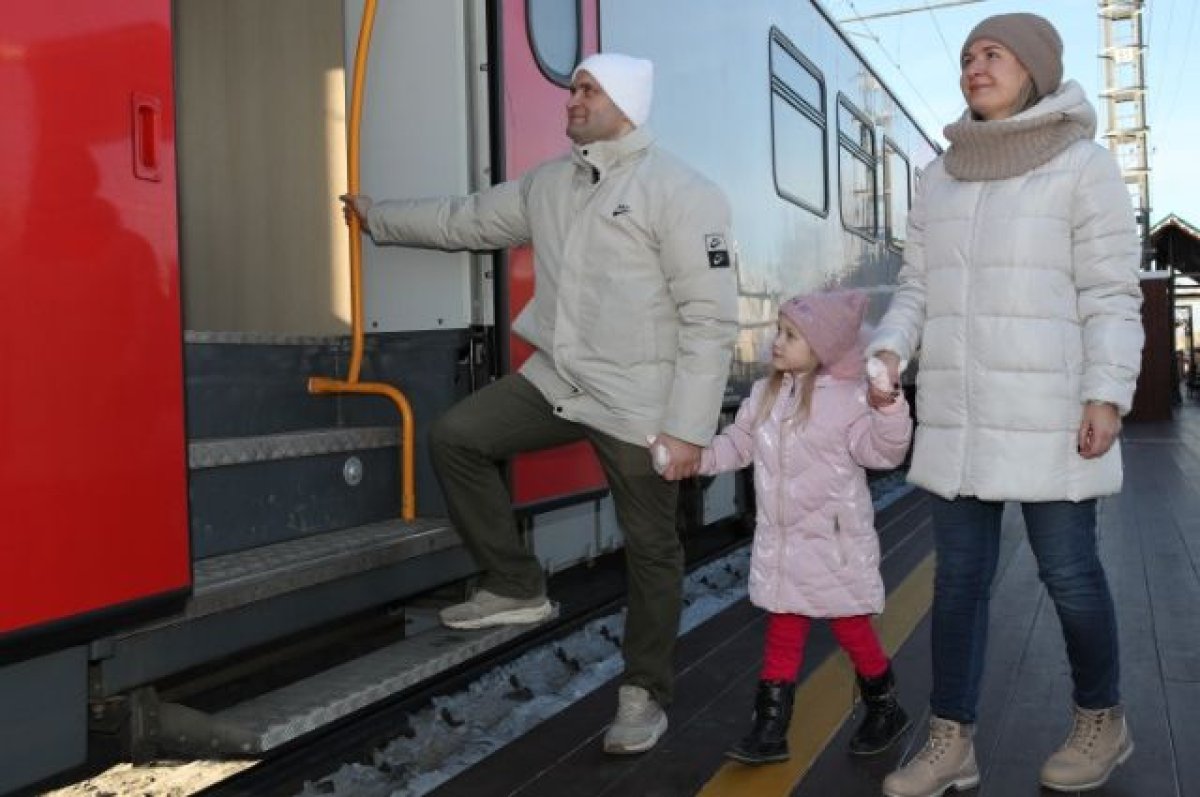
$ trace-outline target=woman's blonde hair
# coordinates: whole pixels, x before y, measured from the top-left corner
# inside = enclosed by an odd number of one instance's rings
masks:
[[[1013,115],[1018,114],[1032,107],[1038,103],[1042,97],[1039,93],[1035,81],[1030,77],[1027,78],[1018,97]]]

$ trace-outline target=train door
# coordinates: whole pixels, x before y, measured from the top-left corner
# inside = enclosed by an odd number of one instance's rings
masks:
[[[378,4],[366,79],[361,159],[362,191],[377,198],[461,195],[490,183],[486,98],[486,14],[483,2],[422,1]],[[490,275],[483,258],[466,254],[366,245],[364,253],[364,308],[367,333],[457,329],[490,322]],[[346,64],[353,62],[364,4],[363,0],[346,0]]]
[[[0,725],[0,793],[82,761],[86,734],[86,650],[81,644],[137,613],[174,606],[190,587],[176,223],[170,8],[155,0],[102,4],[82,0],[51,0],[7,5],[0,12],[0,274],[0,701],[9,717]]]
[[[511,180],[541,162],[563,154],[570,146],[565,134],[565,103],[572,70],[585,54],[598,50],[598,10],[596,0],[530,0],[499,3],[497,40],[502,98],[499,104],[501,178]],[[514,501],[520,507],[599,490],[606,484],[599,466],[586,442],[573,445],[520,456],[513,462],[512,485]],[[533,295],[532,249],[523,247],[507,253],[506,283],[502,287],[501,313],[507,328]],[[506,370],[515,371],[532,352],[522,340],[510,334],[504,337]]]
[[[0,30],[0,100],[6,109],[0,128],[0,503],[0,640],[77,620],[95,612],[132,608],[140,601],[188,589],[189,578],[173,144],[171,43],[168,8],[153,0],[133,0],[100,9],[85,0],[55,0],[8,7]]]
[[[540,162],[568,151],[564,111],[570,72],[582,53],[596,49],[597,14],[595,1],[509,0],[502,2],[426,0],[398,5],[380,4],[371,45],[362,136],[362,191],[376,197],[418,197],[460,195],[518,175]],[[528,246],[495,256],[367,245],[364,250],[366,332],[379,333],[493,327],[498,336],[496,372],[514,372],[530,354],[529,348],[507,330],[534,291],[531,251]],[[520,507],[596,492],[604,486],[602,474],[586,443],[517,457],[511,471],[514,502]],[[353,58],[364,2],[351,0],[345,3],[348,64]]]

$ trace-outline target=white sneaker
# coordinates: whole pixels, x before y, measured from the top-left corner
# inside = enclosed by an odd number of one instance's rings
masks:
[[[626,685],[619,688],[619,703],[615,720],[606,733],[604,739],[604,752],[612,754],[634,754],[644,752],[652,748],[667,730],[668,722],[666,714],[645,688]]]
[[[553,606],[545,596],[527,599],[505,597],[480,589],[468,601],[447,607],[439,612],[440,621],[449,628],[463,630],[478,629],[502,625],[534,623],[548,619],[553,612]]]

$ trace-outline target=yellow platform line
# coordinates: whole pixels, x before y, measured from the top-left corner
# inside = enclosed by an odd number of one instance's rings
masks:
[[[750,766],[731,761],[723,765],[697,794],[701,797],[767,797],[790,794],[849,716],[854,705],[854,674],[847,657],[838,651],[821,664],[797,689],[793,716],[788,735],[791,759],[779,764]],[[934,557],[930,553],[888,597],[885,610],[874,622],[883,645],[891,656],[911,634],[932,604]]]

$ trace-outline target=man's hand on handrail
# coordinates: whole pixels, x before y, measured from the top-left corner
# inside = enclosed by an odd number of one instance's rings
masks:
[[[343,202],[343,213],[347,224],[351,224],[353,218],[357,218],[360,228],[367,229],[367,215],[373,203],[373,199],[365,194],[352,194],[348,193],[338,196],[339,200]]]

